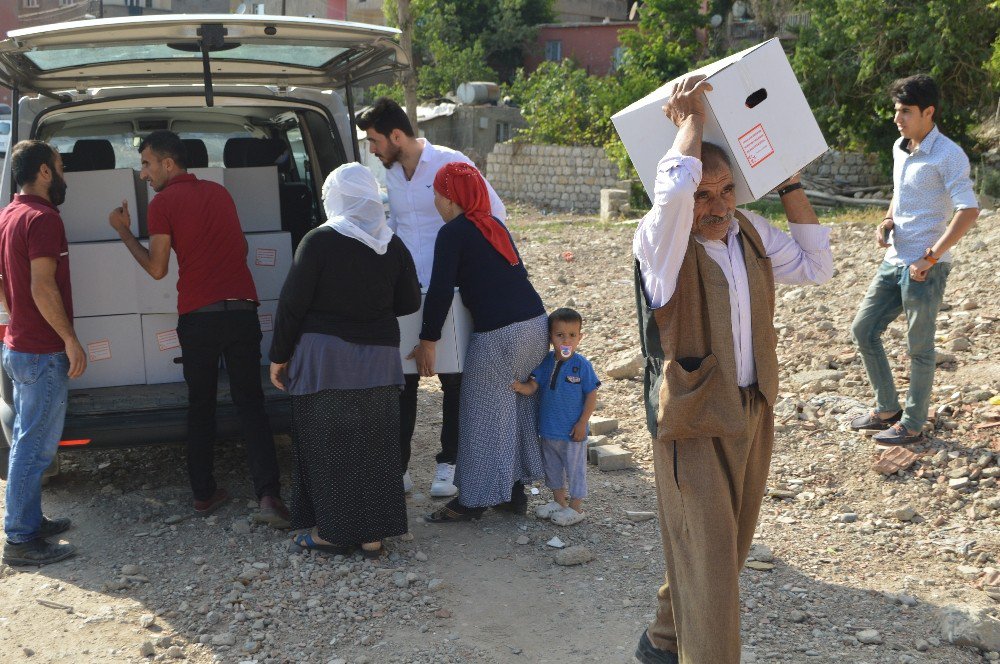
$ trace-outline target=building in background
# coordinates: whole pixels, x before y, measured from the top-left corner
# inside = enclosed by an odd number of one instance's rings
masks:
[[[602,22],[606,19],[612,21],[622,21],[627,19],[630,2],[626,0],[555,0],[552,7],[555,20],[560,23],[583,23]]]
[[[604,76],[615,71],[620,63],[623,52],[618,35],[621,30],[635,29],[637,23],[626,21],[608,21],[604,22],[561,23],[547,24],[540,26],[535,42],[528,50],[525,60],[525,68],[530,72],[546,61],[559,62],[569,58],[592,75]]]
[[[386,23],[383,11],[383,4],[382,0],[347,0],[347,20],[355,22],[365,23],[379,25],[385,25]]]
[[[250,14],[281,15],[318,18],[340,20],[347,20],[349,0],[229,0],[230,7],[228,11],[235,13],[242,4],[245,13]]]

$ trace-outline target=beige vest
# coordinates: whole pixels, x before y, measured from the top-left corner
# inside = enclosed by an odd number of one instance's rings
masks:
[[[644,355],[647,359],[645,387],[648,425],[655,438],[661,441],[702,437],[729,437],[742,435],[746,427],[738,384],[732,334],[729,284],[722,270],[692,234],[685,254],[674,294],[665,306],[651,310],[642,291],[640,272],[636,263],[637,295]],[[778,387],[777,339],[773,325],[775,297],[773,271],[759,235],[747,218],[737,210],[740,232],[737,237],[743,251],[750,294],[753,352],[759,390],[771,405],[775,403]]]

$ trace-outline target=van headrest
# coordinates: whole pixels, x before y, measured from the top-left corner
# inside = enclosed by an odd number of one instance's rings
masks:
[[[73,147],[69,164],[64,164],[64,169],[72,172],[114,169],[116,161],[113,147],[110,141],[105,139],[78,139]]]
[[[207,148],[204,142],[200,139],[182,139],[186,154],[188,168],[202,168],[207,167],[209,161]]]
[[[290,158],[289,150],[280,139],[261,139],[246,137],[238,137],[227,140],[224,149],[223,161],[227,168],[238,168],[276,165],[281,172],[287,171]]]

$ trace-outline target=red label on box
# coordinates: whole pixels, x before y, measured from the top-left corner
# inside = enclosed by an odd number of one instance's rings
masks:
[[[179,348],[180,347],[179,340],[175,329],[158,332],[155,334],[159,351],[163,352]]]
[[[257,248],[255,252],[255,265],[262,267],[275,267],[276,263],[277,249]]]
[[[92,342],[87,344],[88,357],[88,361],[94,362],[111,359],[112,357],[110,341],[107,339]]]
[[[273,314],[259,314],[258,317],[260,322],[261,332],[268,332],[273,331]]]
[[[739,137],[739,142],[745,156],[751,168],[755,167],[774,154],[774,149],[769,140],[762,124],[758,124],[750,130]]]

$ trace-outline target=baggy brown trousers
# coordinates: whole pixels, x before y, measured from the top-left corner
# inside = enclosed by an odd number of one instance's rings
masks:
[[[638,263],[635,268],[637,302],[644,355],[647,359],[644,389],[653,450],[661,533],[666,563],[666,583],[659,589],[657,618],[646,631],[655,648],[678,652],[681,664],[740,664],[740,620],[739,575],[751,544],[765,489],[773,443],[773,408],[778,388],[777,341],[773,326],[774,300],[773,272],[761,240],[751,223],[737,211],[751,305],[752,341],[757,384],[744,389],[737,386],[728,282],[721,269],[693,237],[683,260],[675,292],[664,306],[651,310],[643,294]]]
[[[739,576],[752,541],[764,493],[773,444],[773,411],[755,386],[740,391],[747,424],[745,435],[736,437],[692,439],[652,443],[660,522],[666,566],[666,581],[658,591],[659,604],[656,617],[647,632],[654,647],[678,652],[681,664],[739,664],[741,650]]]

